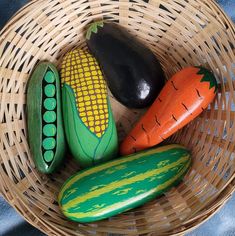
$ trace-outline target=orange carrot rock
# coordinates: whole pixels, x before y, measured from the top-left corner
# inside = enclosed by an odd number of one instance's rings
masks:
[[[129,134],[124,140],[120,148],[121,154],[124,155],[130,154],[141,150],[146,149],[158,144],[173,134],[191,121],[201,113],[213,100],[216,94],[217,88],[217,83],[213,73],[202,67],[187,67],[175,74],[166,84],[155,101]]]

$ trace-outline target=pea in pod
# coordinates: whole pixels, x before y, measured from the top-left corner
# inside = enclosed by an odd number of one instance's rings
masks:
[[[51,173],[57,169],[61,163],[64,157],[66,148],[63,127],[61,105],[60,80],[58,72],[56,68],[52,63],[46,62],[41,62],[36,67],[32,74],[28,84],[27,95],[27,115],[28,137],[30,149],[32,155],[37,169],[43,173]]]

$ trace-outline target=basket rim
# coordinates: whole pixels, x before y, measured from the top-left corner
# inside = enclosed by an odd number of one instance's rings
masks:
[[[208,208],[205,212],[205,208],[203,208],[203,214],[196,217],[196,224],[190,223],[190,225],[175,233],[169,235],[182,235],[191,231],[197,228],[204,223],[218,212],[227,202],[231,198],[235,191],[235,173],[227,182],[225,187],[220,192],[217,198],[222,195],[221,199],[217,203],[215,208],[215,202],[217,199],[210,203]],[[14,197],[18,198],[14,193],[16,188],[12,182],[7,183],[7,185],[4,185],[4,179],[3,177],[4,171],[0,171],[0,194],[19,214],[29,223],[37,229],[41,230],[40,226],[32,220],[30,218],[26,218],[16,203],[18,201],[14,201]],[[6,35],[11,30],[17,20],[17,19],[21,18],[24,14],[28,12],[28,8],[34,4],[45,1],[46,0],[31,0],[17,11],[8,21],[5,25],[0,32],[0,46]],[[228,17],[224,10],[220,7],[216,0],[212,0],[209,4],[213,6],[220,15],[221,19],[227,24],[233,35],[235,40],[235,26],[230,17]],[[37,221],[41,221],[41,217],[40,219],[37,215]],[[43,233],[47,233],[52,231],[42,231]],[[207,0],[200,0],[203,2],[207,3]],[[9,193],[12,197],[12,200],[8,196]],[[22,203],[21,199],[17,199]],[[195,218],[189,221],[194,221]],[[3,170],[1,166],[0,165],[1,170]],[[9,185],[12,185],[10,189]]]
[[[11,26],[12,26],[13,22],[11,21],[16,21],[19,16],[20,18],[22,13],[23,15],[24,11],[26,11],[28,7],[32,5],[36,2],[39,2],[39,0],[29,0],[30,1],[23,6],[10,17],[4,26],[0,31],[0,42],[1,44],[1,40],[4,39],[4,34],[5,34],[9,31]],[[40,0],[41,1],[43,0]]]

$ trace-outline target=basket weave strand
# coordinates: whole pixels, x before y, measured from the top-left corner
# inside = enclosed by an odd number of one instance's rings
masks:
[[[210,217],[225,204],[235,189],[235,82],[235,29],[232,23],[214,1],[200,0],[151,0],[147,1],[137,0],[78,0],[34,0],[18,12],[0,33],[0,176],[0,192],[13,207],[30,223],[48,235],[108,235],[109,233],[131,235],[181,235],[193,229]],[[219,84],[219,91],[215,100],[200,116],[183,129],[166,141],[180,143],[192,150],[193,166],[181,184],[163,196],[141,207],[111,218],[91,224],[80,224],[68,221],[60,212],[57,201],[58,191],[65,180],[78,170],[77,164],[69,157],[60,171],[50,176],[42,175],[36,170],[28,148],[25,114],[25,96],[28,78],[38,60],[49,60],[54,63],[60,68],[62,58],[66,52],[76,47],[86,48],[84,33],[88,24],[95,20],[117,21],[152,49],[159,59],[168,78],[181,68],[190,65],[203,65],[214,72]],[[145,110],[130,110],[118,103],[110,93],[110,98],[116,121],[120,140],[125,136]]]

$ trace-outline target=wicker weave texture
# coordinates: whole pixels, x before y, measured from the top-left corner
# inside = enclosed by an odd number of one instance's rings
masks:
[[[226,202],[235,189],[235,54],[235,29],[231,22],[214,1],[202,0],[129,0],[34,0],[16,14],[2,31],[0,37],[0,191],[10,204],[16,208],[25,219],[48,235],[108,235],[108,233],[131,235],[180,235],[194,228],[211,216]],[[57,202],[58,191],[65,180],[79,169],[73,160],[69,156],[60,172],[49,176],[40,174],[35,168],[28,146],[25,113],[25,97],[28,78],[38,60],[49,60],[54,63],[60,68],[62,59],[66,52],[77,47],[86,48],[84,35],[87,25],[93,21],[101,19],[118,22],[152,49],[159,59],[168,78],[181,68],[190,65],[202,65],[214,71],[219,84],[219,91],[215,100],[203,114],[167,141],[183,144],[192,150],[193,164],[191,170],[180,185],[161,197],[141,207],[109,219],[91,224],[79,224],[67,221],[61,214]],[[119,133],[120,141],[144,111],[127,109],[117,102],[110,93],[111,101]]]

